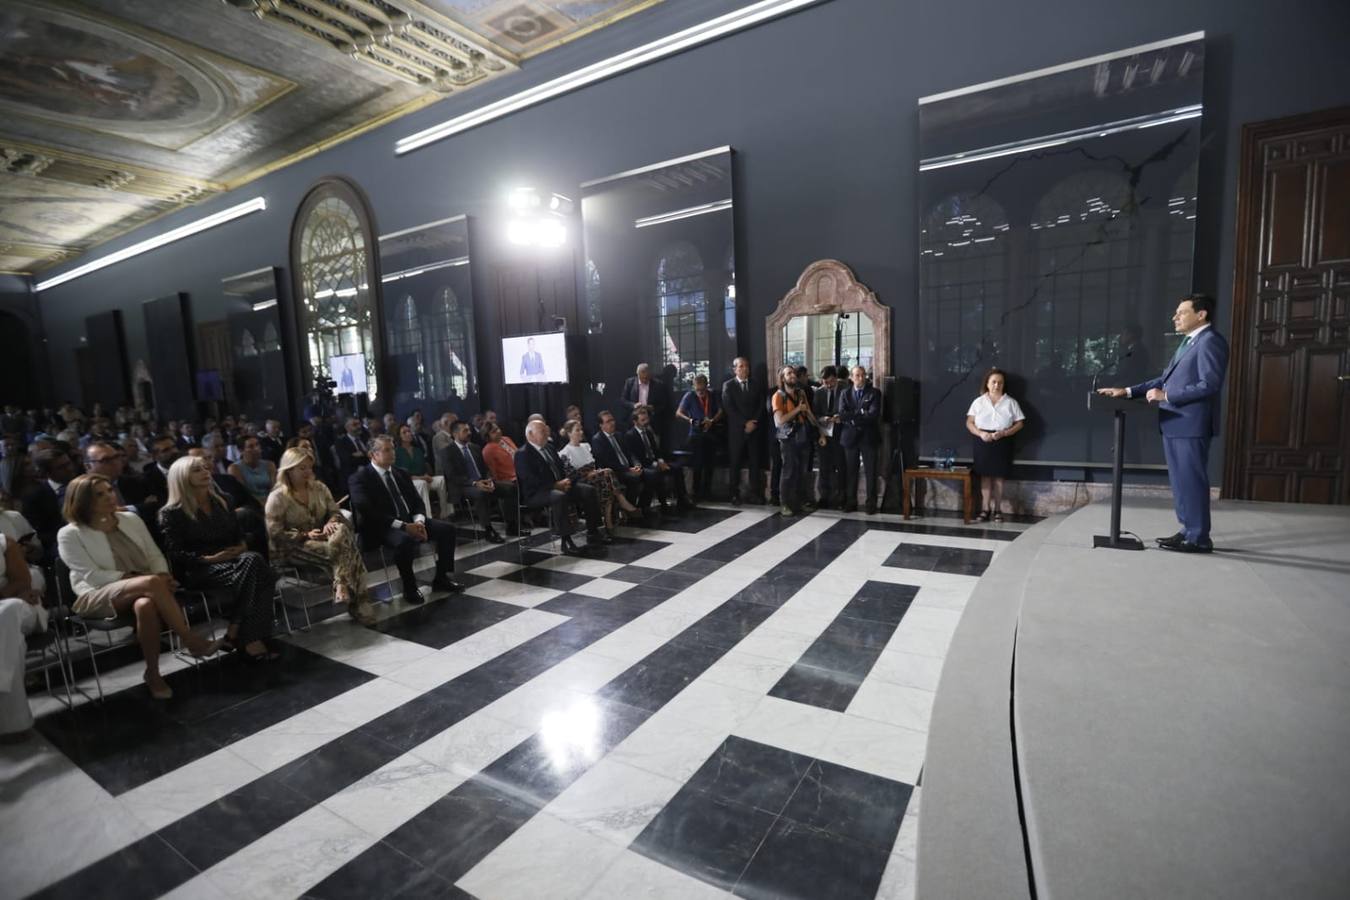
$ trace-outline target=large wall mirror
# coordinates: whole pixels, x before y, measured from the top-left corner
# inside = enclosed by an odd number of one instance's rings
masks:
[[[821,260],[809,265],[766,322],[766,342],[769,364],[768,385],[776,384],[778,370],[782,365],[806,366],[814,378],[827,365],[862,366],[868,370],[874,384],[880,387],[890,372],[890,309],[878,302],[874,293],[858,282],[848,266],[836,260]]]
[[[920,453],[931,454],[940,446],[966,446],[965,412],[981,389],[981,375],[992,365],[1007,371],[1009,392],[1021,402],[1029,420],[1016,448],[1018,462],[1051,465],[1109,464],[1112,419],[1089,414],[1084,398],[1094,383],[1130,385],[1159,372],[1177,346],[1169,318],[1179,298],[1191,291],[1200,138],[1204,39],[1190,36],[922,99],[919,108],[920,299],[922,399]],[[1132,440],[1126,447],[1127,464],[1161,464],[1159,442]],[[1150,426],[1141,416],[1131,435],[1144,435]]]
[[[645,361],[672,387],[676,398],[691,387],[695,374],[706,374],[715,385],[730,376],[730,364],[737,354],[732,149],[722,147],[583,184],[582,209],[586,256],[583,293],[592,387],[607,386],[603,393],[614,396],[638,363]]]
[[[220,286],[224,295],[230,350],[228,370],[199,376],[205,386],[218,377],[224,398],[241,411],[260,420],[276,418],[289,430],[291,423],[288,383],[281,336],[282,330],[279,302],[281,270],[274,266],[224,278]]]
[[[438,412],[452,410],[459,414],[478,409],[478,361],[474,322],[467,218],[460,216],[395,232],[379,238],[390,388],[388,397],[394,412],[402,418],[419,407],[428,419]]]

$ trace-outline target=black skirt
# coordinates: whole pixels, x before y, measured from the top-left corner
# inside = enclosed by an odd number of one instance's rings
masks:
[[[996,478],[1007,478],[1011,473],[1013,458],[1013,441],[1010,436],[1000,440],[988,442],[973,437],[973,463],[972,470],[974,474]]]

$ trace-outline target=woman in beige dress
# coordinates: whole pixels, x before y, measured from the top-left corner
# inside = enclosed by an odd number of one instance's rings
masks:
[[[298,447],[285,450],[278,468],[276,486],[268,496],[265,512],[273,562],[291,562],[316,566],[333,571],[335,602],[346,605],[350,616],[362,624],[371,626],[376,620],[366,584],[367,573],[350,526],[336,505],[328,488],[314,477],[314,456]]]

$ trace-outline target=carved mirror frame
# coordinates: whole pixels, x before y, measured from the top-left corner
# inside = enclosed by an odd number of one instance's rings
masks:
[[[809,264],[799,277],[795,286],[780,301],[776,309],[766,320],[766,348],[768,363],[768,386],[775,386],[784,351],[784,329],[789,320],[796,316],[845,313],[864,315],[871,321],[874,335],[874,355],[871,375],[873,385],[881,388],[891,368],[890,308],[880,303],[873,292],[858,281],[849,266],[837,260],[825,259]]]

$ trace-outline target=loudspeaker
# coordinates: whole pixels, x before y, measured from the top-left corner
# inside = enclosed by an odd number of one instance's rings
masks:
[[[885,376],[883,387],[883,421],[888,424],[902,424],[914,422],[917,418],[918,397],[917,384],[913,379],[905,376]]]

